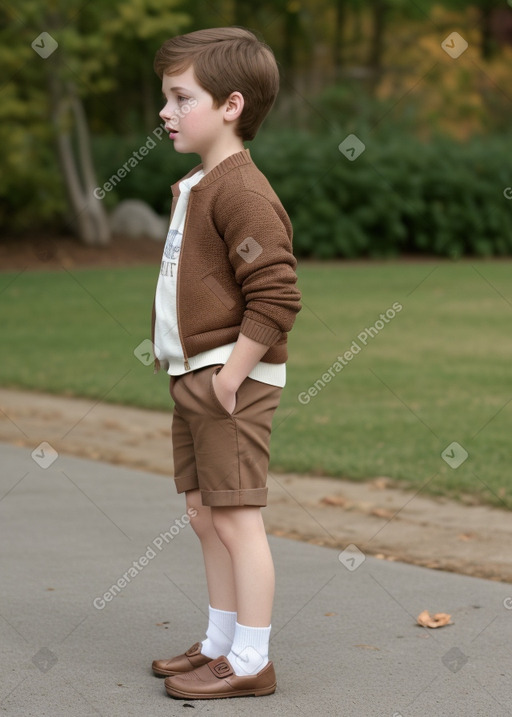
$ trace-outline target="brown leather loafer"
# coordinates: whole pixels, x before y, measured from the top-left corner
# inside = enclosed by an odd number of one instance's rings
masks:
[[[209,699],[245,696],[260,696],[274,693],[276,688],[276,677],[273,665],[271,661],[259,672],[255,675],[241,676],[236,675],[231,665],[225,656],[221,656],[192,671],[166,678],[164,683],[168,695],[175,698],[188,699]]]
[[[167,660],[155,660],[152,664],[152,668],[155,675],[164,677],[182,674],[191,671],[212,661],[212,659],[204,655],[200,652],[201,647],[201,643],[197,642],[183,654],[177,656]]]

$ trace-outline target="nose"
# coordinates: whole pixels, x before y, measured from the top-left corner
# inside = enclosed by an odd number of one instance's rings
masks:
[[[159,116],[165,121],[169,121],[170,125],[177,126],[179,123],[179,118],[177,114],[175,109],[169,101],[166,104],[159,113]]]
[[[172,114],[172,110],[168,101],[159,113],[159,116],[164,120],[169,119]]]

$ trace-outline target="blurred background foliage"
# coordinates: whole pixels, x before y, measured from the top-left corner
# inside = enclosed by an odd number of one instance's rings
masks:
[[[0,139],[3,148],[0,181],[0,219],[3,236],[45,231],[74,234],[91,244],[101,235],[102,214],[126,198],[144,198],[158,213],[167,214],[170,206],[169,186],[200,160],[195,156],[177,154],[165,139],[100,202],[93,201],[92,190],[106,182],[159,125],[161,87],[151,68],[155,51],[166,37],[210,26],[241,25],[252,29],[274,49],[282,77],[280,96],[256,139],[247,146],[283,201],[294,225],[296,255],[321,258],[396,255],[404,252],[447,256],[512,254],[512,203],[502,193],[512,182],[510,163],[512,91],[512,6],[505,1],[355,0],[275,0],[256,3],[242,0],[97,0],[93,4],[77,0],[12,0],[0,5],[0,64],[1,68]],[[352,132],[367,146],[365,152],[352,163],[337,148]],[[440,45],[455,30],[470,44],[460,58],[452,59]],[[30,46],[41,32],[48,32],[60,45],[45,61]],[[92,218],[88,231],[80,221],[90,213]]]

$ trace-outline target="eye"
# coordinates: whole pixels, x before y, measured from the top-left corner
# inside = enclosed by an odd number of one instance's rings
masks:
[[[187,101],[188,98],[187,98],[183,96],[178,95],[177,98],[179,103]]]

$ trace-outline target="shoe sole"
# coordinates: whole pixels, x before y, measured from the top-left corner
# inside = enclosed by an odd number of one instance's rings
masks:
[[[166,691],[169,696],[180,699],[209,699],[226,698],[248,696],[262,696],[272,694],[276,691],[277,682],[268,687],[250,690],[231,691],[223,693],[207,694],[196,693],[181,691],[177,689],[170,689],[166,687]]]

